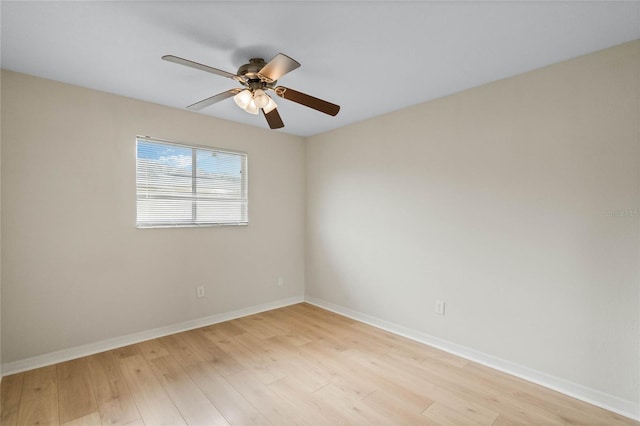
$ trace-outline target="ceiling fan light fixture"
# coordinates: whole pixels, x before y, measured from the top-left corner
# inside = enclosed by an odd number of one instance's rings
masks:
[[[277,108],[277,105],[273,99],[267,95],[267,96],[269,100],[266,106],[264,107],[263,108],[264,113],[267,114],[276,108]]]
[[[252,100],[252,94],[250,90],[246,89],[240,92],[236,95],[234,96],[234,100],[235,102],[240,108],[245,109],[247,108]]]
[[[259,111],[259,108],[257,107],[254,99],[251,99],[248,105],[246,106],[245,111],[251,114],[257,115]]]
[[[260,89],[256,89],[254,92],[253,97],[255,104],[258,108],[263,108],[267,106],[269,102],[270,98],[265,92],[264,90]]]

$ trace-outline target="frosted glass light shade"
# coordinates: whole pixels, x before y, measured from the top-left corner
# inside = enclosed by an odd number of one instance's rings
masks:
[[[239,107],[243,109],[247,108],[252,99],[252,94],[247,88],[234,96],[234,100]]]
[[[264,108],[268,103],[270,98],[269,97],[262,89],[256,89],[254,92],[253,99],[254,97],[255,105],[259,108]]]
[[[257,115],[259,111],[259,109],[256,105],[254,99],[251,99],[249,103],[245,109],[245,111],[252,114]]]
[[[277,107],[277,105],[273,99],[267,95],[267,96],[269,99],[269,100],[266,106],[264,107],[263,108],[264,113],[266,114],[270,112]]]

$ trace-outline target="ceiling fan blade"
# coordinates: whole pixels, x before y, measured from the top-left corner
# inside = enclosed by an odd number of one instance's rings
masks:
[[[337,115],[340,109],[340,106],[323,100],[279,85],[275,90],[276,94],[283,98],[303,105],[319,111],[332,116]]]
[[[277,80],[284,75],[301,66],[298,62],[286,55],[280,53],[259,70],[259,75],[272,82]]]
[[[277,108],[275,108],[266,114],[262,108],[262,111],[267,121],[270,128],[273,129],[283,128],[284,124],[277,110]]]
[[[202,64],[185,59],[171,55],[166,55],[161,58],[167,61],[186,66],[225,77],[238,80],[236,79],[240,78],[237,75]]]
[[[188,106],[185,108],[192,110],[197,111],[233,96],[240,92],[242,89],[238,88],[234,88],[205,99]]]

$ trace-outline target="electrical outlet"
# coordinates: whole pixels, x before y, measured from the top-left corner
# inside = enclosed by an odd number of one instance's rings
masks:
[[[435,310],[436,314],[443,315],[445,315],[445,302],[440,300],[436,300],[435,306]]]
[[[284,280],[282,276],[278,277],[277,281],[277,285],[281,287],[284,285]]]
[[[197,298],[203,298],[205,295],[205,290],[204,286],[200,286],[196,288],[196,294]]]

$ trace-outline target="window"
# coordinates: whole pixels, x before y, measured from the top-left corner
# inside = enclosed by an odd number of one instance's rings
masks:
[[[248,224],[247,203],[247,154],[216,149],[178,144],[138,137],[136,153],[137,227],[209,226],[214,225],[244,225]]]

